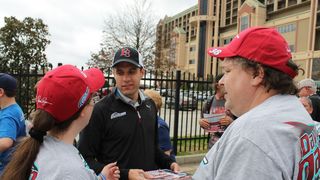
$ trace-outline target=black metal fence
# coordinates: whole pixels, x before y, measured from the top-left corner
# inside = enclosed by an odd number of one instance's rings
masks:
[[[176,154],[187,154],[190,152],[199,152],[208,150],[207,149],[208,134],[199,126],[198,121],[201,115],[201,110],[204,104],[204,101],[212,95],[212,84],[213,76],[208,76],[204,78],[200,78],[190,73],[182,73],[181,71],[169,72],[148,71],[145,75],[141,82],[141,89],[154,89],[160,93],[163,97],[163,106],[159,112],[159,114],[168,124],[170,128],[170,134]],[[38,66],[33,66],[27,65],[14,71],[6,72],[14,76],[18,81],[17,101],[21,106],[26,116],[29,117],[30,113],[34,110],[35,104],[34,100],[35,96],[35,85],[48,70],[52,69],[52,67]],[[110,69],[106,69],[106,82],[104,87],[99,91],[103,94],[111,87],[115,86],[115,82]]]
[[[8,72],[9,71],[4,71],[0,69],[0,72],[6,73],[10,74],[16,78],[18,82],[18,87],[17,91],[16,100],[21,107],[26,117],[29,117],[30,113],[35,109],[35,86],[38,81],[42,78],[47,71],[52,69],[52,66],[48,66],[30,65],[25,65],[14,69],[12,69]]]
[[[213,92],[212,88],[213,76],[209,75],[204,78],[197,77],[193,74],[179,71],[171,72],[147,71],[141,82],[141,89],[153,89],[159,92],[163,97],[163,106],[160,111],[159,114],[168,124],[170,128],[170,134],[174,150],[177,154],[181,153],[186,154],[190,152],[196,152],[207,151],[208,135],[198,124],[201,114],[201,109],[203,108],[205,101],[211,96]],[[106,76],[106,88],[113,87],[115,83],[111,73]],[[110,70],[105,71],[110,72]]]

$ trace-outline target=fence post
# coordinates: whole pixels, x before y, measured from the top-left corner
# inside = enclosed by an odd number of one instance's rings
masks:
[[[182,71],[178,70],[176,72],[176,84],[175,99],[175,103],[174,108],[175,106],[174,117],[174,130],[173,145],[173,149],[175,154],[177,155],[177,142],[178,138],[179,116],[179,107],[180,95],[181,77],[181,72]]]

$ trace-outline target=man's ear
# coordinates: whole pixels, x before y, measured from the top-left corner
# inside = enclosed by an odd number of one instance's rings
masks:
[[[4,89],[2,88],[0,88],[0,97],[4,96],[5,94]]]
[[[310,107],[310,108],[309,112],[310,110],[309,114],[311,114],[313,111],[313,107]]]
[[[262,83],[264,76],[265,75],[264,70],[262,66],[259,66],[259,67],[258,71],[256,75],[253,75],[252,84],[252,85],[256,86]]]
[[[140,72],[142,76],[143,77],[145,73],[145,69],[143,67],[142,69],[141,67]]]

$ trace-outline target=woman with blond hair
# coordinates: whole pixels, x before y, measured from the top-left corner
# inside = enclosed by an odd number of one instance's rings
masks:
[[[169,127],[165,121],[164,119],[163,119],[159,116],[157,116],[158,124],[158,138],[160,149],[174,160],[175,160],[175,157],[172,151],[172,147],[170,139],[169,131],[170,131]],[[146,95],[154,101],[156,105],[158,111],[161,109],[162,105],[162,98],[160,94],[157,91],[149,89],[147,89],[144,91],[145,95]]]

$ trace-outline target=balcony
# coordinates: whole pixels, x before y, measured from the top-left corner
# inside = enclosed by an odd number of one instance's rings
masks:
[[[189,21],[191,24],[195,23],[199,21],[216,21],[216,17],[214,16],[202,15],[198,15],[200,16],[195,16],[190,18]]]

